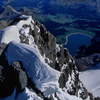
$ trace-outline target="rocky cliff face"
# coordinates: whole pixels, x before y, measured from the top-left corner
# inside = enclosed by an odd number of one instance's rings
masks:
[[[67,49],[63,48],[60,44],[56,44],[56,38],[49,32],[46,29],[42,24],[35,20],[33,20],[31,16],[21,16],[14,21],[13,21],[12,25],[0,31],[0,43],[1,41],[0,48],[0,54],[1,52],[0,61],[0,98],[6,98],[6,97],[15,93],[15,97],[14,95],[13,98],[18,98],[15,100],[20,100],[22,94],[26,96],[29,92],[30,90],[32,95],[29,95],[30,98],[34,99],[36,96],[37,100],[73,100],[71,99],[78,100],[95,100],[92,96],[86,89],[79,79],[79,74],[76,67],[75,62],[69,53]],[[14,41],[16,42],[11,42]]]

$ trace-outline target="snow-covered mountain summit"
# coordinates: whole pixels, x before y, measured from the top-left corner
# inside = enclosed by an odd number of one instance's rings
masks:
[[[75,65],[75,63],[73,59],[70,55],[67,49],[64,49],[61,45],[57,44],[56,43],[56,39],[51,33],[47,31],[45,27],[37,21],[33,20],[31,16],[27,16],[23,15],[13,21],[12,25],[0,30],[0,82],[0,100],[94,100],[94,99],[91,94],[87,92],[87,91],[83,85],[80,81],[78,76],[79,74]]]

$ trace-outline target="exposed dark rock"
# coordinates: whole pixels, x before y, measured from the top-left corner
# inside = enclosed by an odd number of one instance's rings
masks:
[[[68,81],[68,77],[65,73],[61,73],[60,77],[59,78],[59,84],[61,88],[64,88],[67,81]]]
[[[22,67],[19,62],[13,62],[12,65],[13,69],[16,71],[18,80],[17,81],[17,92],[20,92],[24,90],[24,89],[27,85],[28,81],[26,73],[22,68]]]
[[[31,34],[34,36],[35,42],[39,49],[41,54],[43,55],[41,56],[44,56],[48,58],[50,58],[48,59],[52,62],[51,63],[47,63],[52,67],[55,68],[55,64],[56,52],[55,47],[56,49],[56,38],[49,32],[47,32],[44,26],[36,22],[36,23],[40,29],[40,33],[38,33],[36,27],[35,28],[33,33]]]
[[[55,65],[55,69],[59,70],[60,72],[63,65],[64,64],[68,63],[69,59],[70,59],[70,55],[67,49],[66,49],[61,46],[59,46],[60,50],[61,51],[57,52],[56,58],[57,58]]]
[[[23,70],[18,62],[13,62],[12,66],[11,67],[9,66],[10,67],[4,66],[0,66],[0,98],[3,98],[12,94],[16,86],[17,94],[22,91],[24,90],[24,89],[27,85],[27,76],[25,71]]]
[[[17,81],[17,77],[16,72],[12,69],[14,68],[1,66],[0,67],[4,67],[0,69],[1,71],[0,70],[1,74],[1,78],[2,77],[0,81],[0,98],[2,98],[8,96],[12,94],[16,86]]]
[[[3,28],[8,26],[8,23],[4,20],[0,20],[0,29],[4,29]]]
[[[60,50],[61,51],[57,52],[57,56],[58,60],[57,58],[58,61],[56,61],[55,69],[59,70],[60,72],[62,67],[63,66],[65,57],[64,56],[64,50],[62,46],[59,46]]]
[[[75,58],[75,62],[78,69],[78,71],[83,71],[87,70],[87,66],[86,66],[76,59]]]
[[[6,46],[6,44],[4,43],[0,43],[0,55],[1,55]]]
[[[24,36],[26,35],[21,34],[19,38],[20,38],[20,42],[22,43],[29,44],[29,40],[28,37]]]
[[[100,97],[96,97],[95,100],[100,100]]]

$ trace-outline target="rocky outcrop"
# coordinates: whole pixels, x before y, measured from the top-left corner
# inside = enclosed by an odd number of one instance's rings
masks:
[[[32,81],[28,76],[21,62],[14,62],[13,61],[12,66],[9,66],[6,61],[6,64],[4,64],[0,65],[0,98],[4,98],[12,94],[15,89],[16,89],[16,97],[17,97],[19,93],[24,92],[22,91],[26,88],[24,87],[28,87],[31,91],[35,91],[37,95],[43,99],[44,100],[48,100],[43,94],[41,91],[36,88],[34,83]],[[5,62],[4,60],[3,62]]]
[[[0,43],[0,56],[4,50],[5,49],[7,45],[4,43]]]
[[[0,29],[4,29],[3,28],[8,26],[8,24],[5,20],[1,20],[0,23]]]
[[[46,59],[44,60],[47,60],[47,58],[51,61],[49,63],[47,62],[51,67],[55,68],[55,64],[56,54],[56,48],[55,50],[56,46],[56,38],[49,32],[47,32],[46,28],[38,22],[36,20],[36,25],[40,28],[40,32],[37,34],[36,30],[33,30],[35,31],[31,34],[34,36],[35,42],[39,49],[41,54],[42,54],[42,57],[43,55]]]
[[[13,62],[12,66],[7,67],[9,66],[4,66],[0,65],[0,98],[3,98],[12,94],[16,86],[16,88],[17,94],[22,91],[24,90],[24,89],[27,85],[28,82],[27,79],[28,81],[26,73],[21,67],[20,63],[16,62]]]

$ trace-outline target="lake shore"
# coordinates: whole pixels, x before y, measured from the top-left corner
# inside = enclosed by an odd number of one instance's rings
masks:
[[[65,48],[67,48],[72,56],[75,54],[80,46],[84,45],[88,47],[91,43],[91,39],[93,39],[91,37],[85,34],[78,33],[74,33],[76,34],[73,34],[66,36],[66,43],[62,46]]]
[[[68,41],[68,37],[72,35],[79,34],[81,34],[87,36],[91,39],[93,38],[93,37],[87,34],[81,33],[73,33],[66,36],[66,41],[63,45],[62,43],[63,47],[65,45],[67,45]]]

